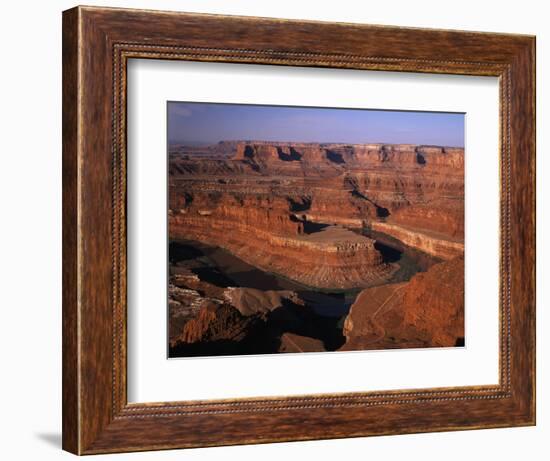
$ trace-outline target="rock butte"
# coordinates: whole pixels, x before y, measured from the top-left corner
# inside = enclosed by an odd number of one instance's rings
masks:
[[[227,218],[223,209],[215,209],[207,216],[191,216],[182,213],[171,216],[171,239],[191,239],[225,248],[243,260],[265,271],[277,273],[310,287],[346,289],[365,285],[374,280],[383,278],[392,272],[392,268],[382,262],[381,254],[375,249],[373,240],[338,226],[329,226],[312,235],[299,232],[294,235],[284,235],[269,231],[269,216],[261,216],[262,209],[253,210],[244,205],[240,211],[241,222]],[[254,215],[257,219],[251,219],[250,214]]]
[[[447,345],[461,336],[458,329],[445,338],[441,326],[432,321],[434,340],[428,341],[429,327],[421,334],[408,325],[408,316],[396,321],[397,304],[402,303],[406,293],[424,292],[418,275],[405,284],[387,284],[397,266],[384,260],[373,239],[363,235],[370,230],[383,233],[411,247],[452,264],[464,254],[464,149],[434,146],[374,144],[300,143],[253,141],[225,141],[208,147],[171,146],[169,165],[169,235],[171,240],[193,240],[225,249],[247,263],[266,272],[278,274],[308,287],[330,289],[366,288],[357,299],[346,321],[344,349],[385,347],[405,341],[409,347],[414,344]],[[232,292],[209,286],[205,294],[203,281],[193,282],[190,274],[172,286],[170,298],[176,325],[170,334],[177,344],[192,344],[207,337],[212,341],[242,341],[246,329],[273,328],[274,315],[281,311],[300,317],[308,309],[293,292]],[[303,327],[288,332],[278,347],[285,351],[322,349],[317,339],[304,334],[303,320],[292,319]],[[372,314],[359,307],[367,295],[371,307],[397,290],[397,294],[385,306],[374,324]],[[400,340],[389,340],[388,333],[381,338],[376,325],[386,317],[400,336]],[[455,298],[438,303],[442,318],[447,318],[458,309]],[[431,274],[432,289],[440,286],[436,274]],[[428,325],[425,316],[419,315],[415,321]],[[460,269],[452,266],[457,276]]]

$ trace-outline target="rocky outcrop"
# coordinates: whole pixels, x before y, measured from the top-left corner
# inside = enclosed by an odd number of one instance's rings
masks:
[[[463,241],[451,240],[444,235],[435,233],[425,229],[418,230],[413,228],[380,222],[374,222],[370,225],[373,230],[387,234],[399,240],[409,246],[441,259],[448,260],[464,254],[464,245]]]
[[[402,308],[403,312],[404,324],[415,328],[422,337],[429,338],[431,344],[441,346],[453,346],[464,340],[464,258],[460,257],[453,260],[433,266],[427,273],[420,273],[412,278],[404,292]]]
[[[183,327],[189,320],[196,317],[203,303],[203,298],[198,291],[187,288],[181,288],[170,283],[168,289],[169,303],[168,307],[169,311],[169,329],[170,327],[169,336],[171,339],[180,334]]]
[[[207,293],[179,287],[192,293],[193,310],[188,313],[183,321],[178,309],[170,308],[170,357],[184,356],[254,354],[281,352],[319,351],[332,350],[342,344],[343,338],[334,326],[335,321],[318,316],[312,310],[296,293],[288,290],[272,290],[264,291],[248,288],[239,288],[231,287],[224,290],[221,299],[208,297]],[[208,291],[206,284],[203,288]]]
[[[178,340],[184,343],[211,342],[220,341],[231,341],[237,343],[243,341],[253,328],[258,319],[240,315],[238,310],[229,305],[216,303],[207,301],[203,305],[197,315],[186,323]]]
[[[304,232],[301,223],[293,222],[287,213],[285,222],[280,214],[272,213],[271,208],[252,209],[244,204],[240,207],[241,219],[237,219],[239,207],[230,208],[231,219],[228,218],[227,207],[217,208],[211,207],[208,214],[196,212],[192,210],[170,216],[170,235],[173,240],[190,239],[223,247],[246,262],[265,271],[277,273],[310,287],[343,289],[366,285],[376,280],[383,280],[391,274],[393,268],[383,263],[380,253],[375,249],[373,240],[337,226],[329,226],[310,234]]]
[[[312,352],[322,352],[326,351],[322,341],[314,338],[298,335],[291,333],[284,333],[281,337],[281,344],[278,352],[285,353]]]
[[[435,199],[427,203],[420,203],[402,208],[395,211],[385,222],[414,229],[422,230],[440,235],[442,239],[448,239],[452,241],[464,241],[464,200],[459,197],[453,199],[447,198],[441,198]]]
[[[235,307],[243,316],[249,316],[259,314],[265,314],[283,306],[289,302],[295,305],[305,305],[295,292],[287,290],[278,291],[274,290],[261,290],[249,288],[242,288],[230,287],[224,291],[224,296],[228,303]]]
[[[452,260],[434,265],[427,272],[417,274],[408,282],[365,289],[358,296],[345,320],[343,332],[347,340],[340,350],[351,350],[414,347],[449,347],[464,344],[464,261],[461,256]]]
[[[345,166],[347,170],[352,167],[390,165],[401,167],[408,166],[427,168],[447,167],[463,169],[464,163],[463,149],[438,146],[432,146],[408,144],[353,144],[280,142],[262,141],[243,141],[236,144],[236,153],[233,159],[239,161],[251,162],[263,166],[274,163],[286,163],[289,168],[293,166],[288,162],[299,162],[306,164],[316,162],[322,165]]]
[[[209,226],[223,227],[223,233],[246,231],[256,228],[260,230],[265,230],[275,235],[297,236],[304,233],[303,223],[295,219],[290,215],[288,202],[282,198],[244,193],[237,195],[220,193],[204,194],[195,192],[190,200],[180,208],[173,209],[170,218],[170,229],[171,235],[179,235],[186,232],[185,226],[189,226],[190,234],[195,227],[198,232],[209,233]]]

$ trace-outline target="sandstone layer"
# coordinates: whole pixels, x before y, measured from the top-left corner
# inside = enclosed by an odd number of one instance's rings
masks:
[[[464,261],[461,256],[452,260],[436,264],[426,272],[417,274],[408,283],[388,284],[383,286],[365,289],[360,293],[345,320],[343,331],[346,341],[340,350],[351,350],[414,347],[450,347],[464,344]]]
[[[373,222],[370,227],[376,231],[384,233],[397,239],[406,245],[413,247],[438,258],[448,260],[461,255],[464,253],[464,243],[444,235],[431,231],[423,229],[416,229],[404,226],[382,222]]]

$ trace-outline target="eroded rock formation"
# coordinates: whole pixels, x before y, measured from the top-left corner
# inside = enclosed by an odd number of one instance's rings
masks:
[[[464,250],[464,245],[463,241],[446,236],[446,235],[424,229],[412,228],[412,227],[383,222],[373,222],[370,227],[376,231],[382,232],[395,238],[407,245],[413,247],[438,258],[447,260],[463,254]]]
[[[463,341],[464,149],[434,146],[367,144],[360,145],[247,141],[229,141],[205,147],[174,146],[170,153],[169,170],[169,236],[171,241],[193,241],[223,249],[258,270],[285,278],[309,290],[339,290],[362,289],[344,320],[316,315],[314,296],[283,289],[256,289],[236,284],[216,272],[208,282],[198,270],[185,264],[172,264],[169,292],[171,350],[177,355],[211,355],[248,353],[347,350],[395,347],[450,346]],[[434,259],[424,267],[403,268],[397,263],[405,246]],[[400,243],[392,250],[384,247],[376,233]],[[444,260],[423,274],[409,275]],[[197,261],[208,256],[196,255]]]
[[[181,322],[181,306],[171,303],[169,307],[171,337],[170,338],[171,356],[218,355],[257,354],[277,352],[304,352],[332,350],[343,342],[343,337],[326,321],[317,317],[301,298],[293,291],[264,291],[247,288],[235,288],[231,287],[223,291],[221,299],[209,297],[196,291],[181,287],[181,291],[188,290],[193,307],[193,314],[185,316],[185,322]],[[319,336],[328,341],[328,346]]]
[[[436,264],[426,272],[417,274],[407,283],[388,284],[363,290],[357,298],[345,320],[343,331],[347,340],[340,350],[352,350],[406,347],[449,347],[464,344],[464,261],[461,256],[452,260]]]
[[[208,220],[213,227],[218,221],[223,227],[232,222],[235,240],[238,233],[248,233],[250,227],[287,237],[310,233],[315,224],[338,224],[348,227],[362,228],[378,221],[438,234],[455,242],[463,242],[464,224],[464,153],[462,149],[424,146],[367,144],[359,145],[251,142],[234,142],[235,154],[230,158],[226,153],[199,159],[176,152],[170,156],[170,189],[171,233],[180,235],[195,224],[205,229],[207,223],[195,222],[198,216]]]
[[[392,268],[384,263],[380,254],[374,247],[374,240],[358,234],[339,226],[329,226],[311,234],[305,233],[301,223],[291,220],[288,213],[279,213],[274,208],[251,207],[246,200],[240,204],[224,205],[219,208],[211,207],[207,212],[191,208],[182,213],[172,214],[170,218],[170,233],[172,239],[191,239],[225,248],[243,260],[263,270],[280,274],[308,286],[324,288],[338,288],[342,289],[363,286],[374,280],[382,279],[392,272]]]

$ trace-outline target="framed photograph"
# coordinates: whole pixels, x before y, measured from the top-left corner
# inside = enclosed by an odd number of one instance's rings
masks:
[[[535,38],[530,36],[88,7],[76,7],[63,13],[63,448],[77,454],[86,454],[531,425],[535,424]]]

